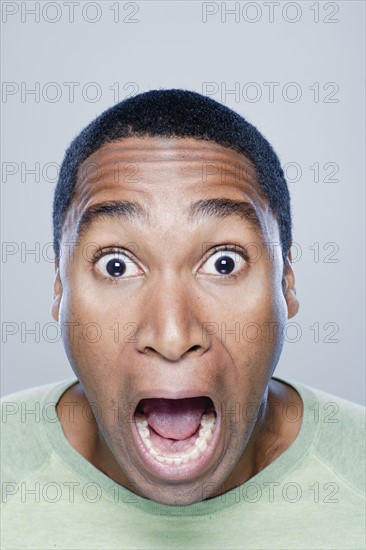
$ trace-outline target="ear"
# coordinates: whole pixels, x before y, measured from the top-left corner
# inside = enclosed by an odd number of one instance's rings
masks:
[[[57,323],[59,320],[59,313],[60,305],[62,294],[62,285],[60,277],[60,272],[57,260],[55,262],[55,276],[54,285],[53,304],[51,310],[52,316]]]
[[[299,302],[296,296],[295,282],[295,278],[292,266],[292,260],[291,249],[288,253],[286,260],[286,263],[284,267],[283,284],[283,291],[287,305],[288,313],[288,319],[292,318],[298,313],[299,307]]]

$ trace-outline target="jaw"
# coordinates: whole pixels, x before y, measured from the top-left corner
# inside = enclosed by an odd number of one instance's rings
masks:
[[[255,384],[248,368],[245,380],[238,377],[239,367],[225,370],[226,376],[211,372],[210,378],[190,377],[190,372],[178,381],[174,377],[152,376],[141,379],[132,374],[126,375],[123,385],[109,382],[98,388],[96,384],[88,383],[88,402],[99,402],[104,414],[102,418],[96,418],[104,443],[96,442],[99,468],[117,482],[143,497],[168,505],[189,505],[214,496],[224,482],[227,490],[241,483],[250,459],[250,450],[247,444],[253,424],[249,421],[249,426],[240,410],[240,420],[238,421],[236,406],[259,401],[267,378],[263,375],[260,383]],[[178,402],[195,398],[205,398],[205,406],[196,429],[190,434],[180,433],[179,438],[173,433],[163,434],[147,417],[150,411],[144,406],[155,399]],[[232,404],[235,404],[235,420],[230,413]],[[240,479],[238,484],[237,465],[240,459]],[[198,439],[203,435],[207,436],[203,442]],[[210,410],[213,404],[214,410],[213,418]],[[107,461],[105,451],[110,451]],[[112,401],[113,407],[107,406]],[[231,480],[235,473],[233,485]],[[90,433],[90,422],[87,427]]]

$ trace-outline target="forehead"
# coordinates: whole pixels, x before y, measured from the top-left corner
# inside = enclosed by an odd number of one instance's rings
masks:
[[[277,223],[259,183],[254,166],[245,156],[231,149],[212,142],[190,138],[143,137],[126,138],[103,145],[85,160],[79,167],[74,193],[63,225],[63,236],[75,240],[88,235],[88,231],[106,229],[118,232],[132,223],[138,231],[143,230],[150,239],[168,236],[172,241],[177,240],[184,234],[190,239],[193,229],[222,227],[235,221],[251,228],[263,240],[272,232],[278,232]]]
[[[267,202],[265,194],[259,184],[255,168],[252,162],[242,154],[216,143],[192,138],[145,137],[131,137],[105,144],[91,155],[79,166],[73,199],[78,199],[80,207],[100,193],[107,195],[136,193],[149,198],[150,202],[168,193],[171,198],[183,193],[185,197],[215,191],[225,195],[233,191],[243,191],[249,194],[252,200],[263,204]]]

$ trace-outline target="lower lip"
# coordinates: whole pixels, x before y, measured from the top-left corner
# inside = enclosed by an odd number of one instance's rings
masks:
[[[219,416],[217,414],[213,434],[206,450],[201,453],[198,457],[180,465],[168,464],[159,462],[152,456],[142,440],[137,428],[134,417],[132,419],[132,430],[136,445],[145,464],[150,470],[159,476],[167,479],[176,480],[191,478],[197,477],[199,475],[207,468],[216,448],[219,436],[220,420]]]

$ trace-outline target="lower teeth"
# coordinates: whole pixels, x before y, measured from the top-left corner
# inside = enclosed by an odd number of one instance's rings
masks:
[[[199,431],[199,436],[191,447],[179,455],[164,455],[161,450],[154,447],[150,438],[150,433],[147,421],[145,417],[142,413],[136,415],[136,425],[143,441],[149,452],[157,461],[171,465],[178,465],[187,462],[196,458],[206,450],[209,442],[212,437],[216,419],[215,413],[210,412],[202,415]]]

